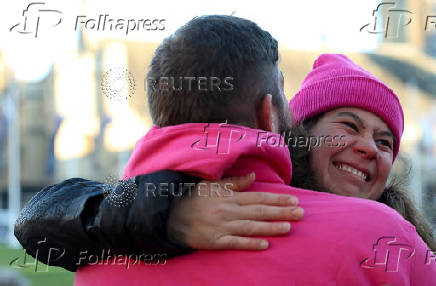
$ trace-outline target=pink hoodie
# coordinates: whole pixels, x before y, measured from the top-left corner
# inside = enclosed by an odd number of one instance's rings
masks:
[[[185,124],[163,128],[154,128],[138,141],[124,173],[126,178],[163,169],[175,170],[208,179],[247,174],[254,170],[256,174],[256,182],[250,187],[250,191],[267,191],[277,193],[289,193],[297,196],[306,213],[300,222],[293,222],[291,232],[285,236],[268,238],[271,247],[265,251],[201,251],[152,264],[118,259],[80,268],[76,275],[75,285],[129,285],[333,285],[436,285],[436,257],[417,234],[414,227],[389,207],[373,201],[299,189],[288,186],[291,178],[291,163],[288,150],[279,139],[280,135],[233,125],[209,124]]]

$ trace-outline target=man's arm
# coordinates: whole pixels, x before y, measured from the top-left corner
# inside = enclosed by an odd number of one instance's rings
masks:
[[[60,266],[71,271],[76,271],[78,265],[88,263],[87,259],[97,257],[104,259],[102,251],[106,254],[141,254],[161,253],[169,257],[189,252],[190,248],[181,244],[176,244],[167,239],[166,228],[170,205],[174,197],[180,195],[190,185],[194,185],[198,179],[179,173],[170,171],[159,171],[154,173],[135,177],[128,185],[124,184],[113,187],[98,182],[77,178],[66,180],[58,184],[45,188],[34,196],[25,206],[15,224],[15,235],[27,252],[37,259],[49,265]],[[174,187],[173,191],[163,192],[158,189],[162,182],[168,183]],[[137,189],[130,189],[133,185]]]

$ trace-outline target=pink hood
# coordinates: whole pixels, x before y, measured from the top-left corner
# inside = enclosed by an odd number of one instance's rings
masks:
[[[229,124],[195,124],[190,123],[163,128],[154,127],[136,143],[134,150],[123,174],[124,179],[138,175],[145,174],[164,169],[178,171],[206,179],[215,180],[229,176],[244,175],[256,169],[264,170],[257,175],[259,180],[267,182],[277,182],[289,185],[291,178],[291,162],[288,148],[284,145],[281,137],[277,134]]]

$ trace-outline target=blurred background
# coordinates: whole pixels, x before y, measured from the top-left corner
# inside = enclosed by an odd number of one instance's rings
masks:
[[[393,171],[400,176],[408,176],[408,187],[415,202],[435,228],[436,221],[436,0],[395,0],[393,4],[370,0],[294,1],[268,1],[261,4],[233,1],[179,1],[174,3],[143,1],[65,1],[38,2],[26,1],[1,2],[0,9],[0,234],[1,266],[7,266],[8,271],[0,273],[0,285],[7,275],[19,276],[9,264],[14,258],[23,254],[11,231],[11,227],[23,205],[38,191],[48,185],[73,177],[106,181],[109,176],[119,178],[136,141],[152,126],[147,107],[144,81],[152,54],[161,41],[194,16],[209,14],[229,14],[253,20],[279,40],[281,57],[280,66],[285,78],[285,91],[288,98],[293,96],[318,55],[325,52],[344,53],[390,86],[398,95],[405,111],[405,127],[400,154]],[[34,266],[20,269],[31,285],[72,285],[73,274],[57,269],[42,273],[35,272]],[[156,30],[146,30],[139,19],[162,20]],[[134,19],[128,30],[127,21]]]

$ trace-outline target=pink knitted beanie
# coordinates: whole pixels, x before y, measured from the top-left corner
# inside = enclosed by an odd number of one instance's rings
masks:
[[[338,54],[321,54],[314,63],[313,69],[305,78],[300,89],[294,97],[289,102],[290,108],[294,118],[294,122],[297,124],[320,113],[326,112],[341,107],[357,107],[371,112],[375,114],[385,121],[395,137],[396,141],[393,154],[394,161],[398,153],[404,126],[404,118],[403,111],[397,96],[390,88],[370,73],[354,63],[344,55]]]

